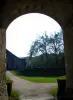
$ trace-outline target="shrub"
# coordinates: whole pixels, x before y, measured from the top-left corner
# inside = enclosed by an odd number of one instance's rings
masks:
[[[66,76],[61,76],[56,79],[60,80],[66,80]]]
[[[20,95],[17,91],[12,90],[11,95],[8,100],[21,100],[19,99]]]
[[[13,81],[8,77],[6,77],[6,83],[13,83]]]
[[[19,93],[13,90],[11,93],[11,97],[15,99],[15,100],[19,100],[19,95],[20,97]]]
[[[58,88],[56,87],[54,88],[50,91],[50,95],[51,95],[55,97],[57,94]]]

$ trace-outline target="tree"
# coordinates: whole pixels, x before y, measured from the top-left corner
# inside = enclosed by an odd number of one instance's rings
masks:
[[[49,54],[53,53],[53,57],[56,61],[56,65],[58,61],[57,62],[58,57],[57,59],[58,55],[57,57],[58,54],[63,52],[64,51],[63,40],[62,32],[58,33],[60,32],[56,32],[54,36],[53,34],[51,37],[48,36],[46,32],[44,32],[42,36],[38,36],[40,37],[34,41],[33,42],[30,48],[29,54],[31,59],[33,57],[31,56],[41,55],[42,54],[43,55],[41,59],[41,61],[43,59],[43,64],[44,63],[45,63],[47,67],[48,63],[49,60],[47,59],[49,58]],[[43,58],[45,57],[45,58],[44,60]]]
[[[56,35],[52,35],[49,40],[49,45],[50,43],[49,48],[50,53],[58,54],[64,52],[64,48],[63,37],[62,32],[59,33],[58,31],[57,33],[54,34]]]
[[[41,54],[45,55],[45,59],[47,60],[43,60],[43,64],[44,63],[47,63],[48,59],[49,49],[48,50],[49,45],[48,47],[49,43],[49,38],[47,34],[45,33],[47,32],[43,33],[43,35],[38,37],[39,38],[35,40],[32,44],[30,50],[30,58],[32,58],[32,56],[41,55]],[[41,59],[41,60],[44,59],[43,55]],[[45,61],[46,61],[47,62],[45,62]]]
[[[59,58],[58,57],[60,56],[57,56],[61,53],[64,53],[64,48],[63,37],[62,32],[55,32],[55,35],[51,36],[49,40],[50,46],[49,44],[49,49],[50,53],[53,53],[54,54],[53,59],[54,57],[57,67],[58,65],[59,60],[58,62]]]
[[[42,36],[39,36],[39,38],[35,40],[32,44],[30,48],[30,52],[29,50],[30,54],[30,56],[34,56],[39,55],[36,53],[43,54],[47,54],[49,49],[48,48],[49,42],[49,38],[47,34],[46,35],[46,31],[45,34],[44,32]]]
[[[50,38],[46,33],[46,32],[41,36],[39,36],[39,38],[35,40],[32,44],[30,48],[30,56],[35,56],[38,54],[36,53],[42,54],[46,54],[53,53],[58,54],[64,52],[64,46],[63,39],[62,32],[58,33],[60,32],[55,32],[55,35],[52,35]]]

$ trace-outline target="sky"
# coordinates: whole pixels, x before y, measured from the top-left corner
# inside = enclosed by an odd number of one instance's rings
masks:
[[[35,38],[36,40],[40,34],[41,37],[42,33],[44,33],[46,31],[49,36],[52,34],[54,34],[54,32],[57,32],[61,30],[61,28],[59,24],[53,19],[50,17],[49,16],[38,13],[28,13],[30,14],[25,14],[17,18],[12,22],[11,23],[8,27],[6,31],[6,49],[10,51],[12,53],[18,57],[24,57],[28,56],[28,55],[30,48],[31,45],[34,40],[35,42]]]

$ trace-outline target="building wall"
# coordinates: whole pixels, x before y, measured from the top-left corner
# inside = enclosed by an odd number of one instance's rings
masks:
[[[21,59],[17,57],[9,51],[7,50],[6,49],[6,53],[7,65],[7,69],[15,69],[19,70],[17,69],[21,70],[25,68],[26,66],[26,59]]]

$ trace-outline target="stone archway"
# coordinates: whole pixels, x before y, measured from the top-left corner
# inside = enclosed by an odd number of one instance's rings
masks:
[[[8,28],[6,27],[16,18],[24,14],[31,13],[41,13],[49,16],[56,20],[62,27],[63,28],[67,22],[70,17],[72,17],[72,13],[69,12],[72,12],[72,4],[70,4],[70,0],[68,0],[65,2],[66,1],[62,1],[58,0],[60,1],[52,0],[53,1],[49,0],[44,0],[46,1],[42,0],[44,1],[40,0],[27,0],[23,1],[25,0],[19,1],[21,0],[17,0],[13,1],[15,0],[8,1],[10,0],[6,0],[6,2],[4,6],[3,6],[1,11],[2,11],[0,15],[0,22],[1,22],[0,26],[4,28]],[[69,13],[69,17],[68,15]]]
[[[72,23],[73,11],[73,7],[72,9],[73,4],[72,0],[68,0],[64,1],[60,0],[56,1],[58,0],[20,0],[22,1],[18,0],[3,0],[2,5],[3,6],[0,6],[1,9],[0,10],[1,11],[0,14],[0,28],[1,28],[0,30],[5,30],[7,27],[13,20],[21,15],[28,13],[41,13],[49,16],[56,20],[61,26],[63,30],[64,41],[65,49],[65,58],[67,78],[66,87],[71,90],[73,89],[73,79],[72,75],[73,71],[73,48],[72,44],[73,40],[73,36],[72,31],[73,31],[72,27],[73,21]],[[1,56],[0,54],[1,63],[0,61],[1,66],[1,70],[0,75],[2,72],[3,77],[2,78],[2,79],[4,83],[5,78],[3,78],[5,75],[3,73],[4,73],[6,72],[2,69],[6,69],[3,67],[4,63],[5,47],[5,43],[2,37],[1,36],[3,36],[5,39],[5,35],[2,35],[1,34],[0,39],[1,37],[1,42],[3,42],[2,47],[0,49]],[[2,31],[2,34],[6,33]],[[1,92],[2,97],[6,94],[3,95]],[[4,98],[2,99],[1,97],[1,100],[5,100]],[[4,88],[4,85],[3,86]]]

